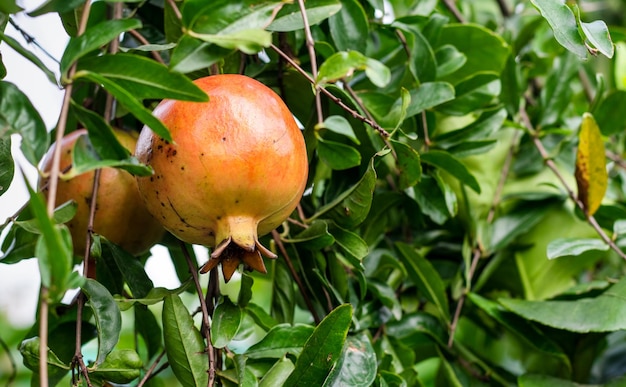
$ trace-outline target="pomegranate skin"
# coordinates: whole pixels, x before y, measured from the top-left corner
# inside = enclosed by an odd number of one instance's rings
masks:
[[[308,171],[308,164],[303,136],[290,111],[276,93],[258,81],[242,75],[229,74],[208,76],[193,81],[209,95],[210,101],[201,103],[167,100],[162,101],[153,112],[170,130],[173,142],[166,141],[145,127],[140,134],[135,153],[139,161],[152,167],[155,173],[149,177],[137,177],[139,187],[149,211],[160,220],[166,229],[185,242],[215,247],[209,263],[203,268],[203,273],[223,262],[224,275],[227,280],[241,261],[260,271],[265,271],[259,252],[270,257],[276,256],[258,243],[258,236],[268,233],[282,223],[296,207],[305,189]],[[243,251],[237,252],[235,246]]]
[[[165,231],[161,225],[146,209],[134,178],[131,174],[123,170],[114,168],[102,168],[100,175],[93,230],[132,254],[140,254],[145,252],[160,240]],[[67,224],[73,240],[74,254],[83,255],[85,250],[91,199],[93,195],[93,183],[95,172],[89,171],[67,180],[59,179],[56,197],[56,206],[71,200],[75,201],[77,206],[76,214]],[[61,148],[60,171],[67,169],[72,163],[73,146],[79,137],[88,135],[84,128],[70,133],[62,139]],[[137,137],[116,128],[115,133],[121,144],[129,150],[133,152]],[[50,171],[52,164],[53,147],[43,158],[41,169],[45,174]],[[43,178],[39,184],[45,196],[48,196],[47,178]]]

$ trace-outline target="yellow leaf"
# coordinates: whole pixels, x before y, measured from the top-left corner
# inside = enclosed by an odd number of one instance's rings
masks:
[[[578,198],[584,205],[588,215],[593,215],[599,207],[607,189],[608,181],[608,175],[606,169],[606,164],[604,144],[600,130],[596,122],[590,113],[584,113],[579,134],[579,142],[577,151],[575,175],[578,191]]]

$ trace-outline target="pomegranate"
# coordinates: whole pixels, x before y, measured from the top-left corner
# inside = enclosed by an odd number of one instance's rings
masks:
[[[154,176],[136,178],[148,209],[173,235],[186,242],[214,247],[209,260],[200,270],[203,274],[221,264],[224,278],[227,282],[242,261],[248,268],[267,273],[261,254],[271,259],[277,256],[259,243],[258,237],[268,233],[282,223],[294,210],[304,191],[308,172],[308,162],[303,136],[291,113],[278,95],[262,83],[243,75],[228,74],[208,76],[193,81],[209,95],[210,101],[204,103],[163,100],[153,112],[170,130],[173,142],[166,141],[147,128],[141,131],[136,150],[137,158],[154,169]]]
[[[146,209],[134,178],[131,174],[123,170],[114,168],[102,168],[100,176],[93,229],[131,254],[143,253],[160,240],[164,232],[163,227]],[[56,198],[56,206],[73,199],[77,205],[76,215],[67,223],[73,241],[74,253],[80,255],[84,254],[93,187],[94,171],[90,171],[66,180],[59,180]],[[67,135],[62,139],[60,167],[62,171],[70,166],[72,162],[73,146],[79,137],[87,135],[86,129],[80,129]],[[117,128],[114,132],[120,143],[130,151],[133,151],[138,137]],[[49,172],[52,164],[52,147],[42,161],[42,172]],[[48,192],[46,177],[39,184],[46,197]]]

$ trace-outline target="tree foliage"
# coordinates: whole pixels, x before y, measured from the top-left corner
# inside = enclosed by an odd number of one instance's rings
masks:
[[[167,140],[170,131],[150,113],[161,99],[207,100],[191,80],[214,73],[243,73],[275,89],[302,126],[310,164],[309,181],[297,212],[262,242],[280,256],[266,261],[268,275],[243,271],[225,285],[216,271],[198,276],[197,252],[208,248],[183,244],[168,234],[162,240],[182,285],[175,289],[156,288],[144,268],[150,253],[136,257],[96,234],[88,257],[72,257],[72,242],[64,223],[74,215],[72,204],[53,209],[33,187],[26,205],[2,225],[0,267],[33,258],[39,263],[42,290],[34,327],[19,337],[1,337],[4,343],[19,343],[19,369],[0,372],[6,380],[24,377],[39,385],[41,374],[51,386],[69,378],[77,385],[101,386],[108,382],[135,385],[355,386],[508,385],[530,386],[621,383],[626,351],[625,268],[626,164],[624,160],[626,93],[626,8],[621,1],[487,0],[480,1],[320,0],[293,1],[247,0],[48,1],[27,15],[57,14],[70,38],[57,69],[48,69],[32,50],[2,31],[22,9],[16,0],[0,3],[0,40],[33,63],[67,94],[57,126],[49,129],[19,86],[0,79],[0,196],[18,173],[9,147],[19,134],[23,156],[36,167],[57,135],[86,127],[91,141],[76,152],[73,174],[113,165],[140,176],[152,172],[123,150],[111,132],[113,126],[139,132],[146,125]],[[95,258],[98,276],[90,279],[74,265]],[[61,298],[78,287],[81,295],[67,305]],[[0,60],[0,78],[7,72]]]

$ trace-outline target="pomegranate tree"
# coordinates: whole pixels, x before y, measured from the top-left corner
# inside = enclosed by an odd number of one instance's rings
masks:
[[[133,176],[124,170],[113,168],[103,168],[100,174],[95,217],[93,227],[94,231],[102,235],[131,254],[143,253],[160,240],[164,232],[163,227],[146,209]],[[60,179],[57,187],[56,202],[57,206],[72,199],[77,205],[76,214],[67,224],[72,237],[75,255],[83,255],[86,244],[86,236],[89,219],[90,205],[93,194],[94,171],[90,171],[66,180]],[[60,170],[66,170],[72,163],[73,147],[78,138],[87,135],[87,130],[81,129],[70,133],[63,137],[61,144]],[[115,129],[115,134],[122,145],[130,151],[133,151],[138,137],[121,129]],[[42,161],[42,171],[46,174],[52,166],[52,147]],[[40,181],[42,192],[47,196],[48,192],[47,183],[49,179],[45,178]]]
[[[210,259],[200,271],[207,272],[221,263],[225,280],[229,280],[241,262],[253,269],[266,273],[261,254],[272,259],[277,256],[259,243],[258,237],[268,233],[282,223],[296,207],[305,189],[308,170],[307,154],[302,134],[291,113],[278,95],[265,85],[247,76],[230,74],[204,77],[194,82],[209,95],[209,102],[199,103],[164,99],[153,112],[169,129],[173,141],[167,141],[146,128],[141,132],[135,152],[138,160],[154,168],[154,175],[147,177],[138,177],[139,187],[149,211],[160,220],[166,229],[185,242],[213,247]]]

